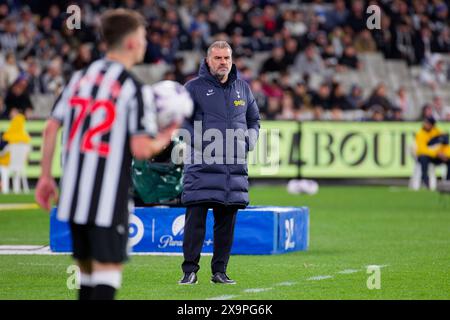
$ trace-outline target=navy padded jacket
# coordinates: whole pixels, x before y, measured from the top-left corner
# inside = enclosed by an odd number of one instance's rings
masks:
[[[249,204],[248,189],[248,170],[246,161],[247,153],[252,150],[255,146],[259,132],[260,122],[259,110],[256,102],[247,83],[238,77],[235,65],[233,65],[226,84],[221,84],[210,72],[207,65],[204,61],[200,67],[199,76],[189,81],[185,86],[190,93],[194,102],[194,111],[192,117],[186,121],[183,127],[191,133],[190,149],[191,163],[184,166],[182,202],[186,205],[194,205],[204,203],[239,207],[244,208]],[[224,138],[221,147],[216,140],[214,134],[220,132]],[[237,130],[248,134],[242,140],[242,135],[236,134],[237,138],[229,135]],[[202,142],[197,144],[193,141],[200,138]],[[203,136],[209,128],[210,135]],[[229,134],[227,140],[227,128]]]

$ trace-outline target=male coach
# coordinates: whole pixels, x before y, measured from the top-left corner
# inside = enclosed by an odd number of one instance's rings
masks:
[[[146,48],[145,20],[137,13],[129,10],[118,9],[106,11],[101,18],[102,35],[108,46],[106,58],[95,61],[85,69],[75,73],[56,102],[44,131],[42,170],[36,191],[36,199],[39,205],[48,210],[51,206],[50,201],[57,198],[57,187],[51,175],[51,170],[58,129],[63,125],[63,175],[61,181],[61,194],[58,205],[58,219],[70,222],[74,257],[81,269],[79,300],[95,299],[112,300],[121,284],[122,264],[127,258],[128,229],[130,172],[132,155],[138,159],[146,159],[160,152],[170,141],[171,136],[177,125],[172,125],[157,135],[153,97],[148,97],[141,84],[127,71],[134,65],[142,61]]]
[[[207,211],[212,207],[214,215],[214,251],[211,266],[212,276],[211,281],[215,283],[232,284],[236,283],[227,276],[226,271],[232,245],[237,211],[249,204],[248,191],[248,173],[246,161],[247,152],[254,149],[259,131],[259,112],[258,107],[249,87],[246,82],[238,78],[236,67],[232,62],[232,49],[226,41],[216,41],[208,48],[206,60],[201,65],[198,77],[188,82],[185,86],[190,93],[194,102],[194,113],[190,120],[185,122],[184,128],[191,132],[191,162],[184,165],[184,173],[182,201],[186,208],[183,248],[184,260],[182,267],[184,274],[179,284],[197,284],[197,273],[205,235]],[[216,150],[207,155],[208,143],[195,143],[210,129],[221,132],[223,152]],[[244,137],[227,139],[227,131],[239,131],[247,133]],[[201,125],[201,130],[196,129]]]

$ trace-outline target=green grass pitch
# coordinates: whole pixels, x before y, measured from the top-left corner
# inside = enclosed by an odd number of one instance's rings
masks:
[[[372,187],[322,187],[319,193],[313,196],[288,195],[284,187],[252,187],[251,192],[252,205],[306,206],[310,207],[310,247],[308,251],[272,256],[231,256],[228,274],[239,283],[233,287],[210,284],[210,256],[202,256],[198,284],[194,286],[179,286],[181,256],[133,256],[125,268],[123,286],[118,295],[118,299],[208,299],[216,297],[237,299],[450,299],[450,196],[441,197],[436,193],[426,191],[412,192],[404,188]],[[66,283],[68,278],[67,267],[72,264],[71,256],[0,255],[0,299],[75,299],[75,291],[67,289]],[[0,245],[48,245],[48,216],[40,210],[7,211],[0,209]],[[368,289],[367,265],[380,265],[380,289]],[[33,203],[33,196],[0,196],[0,203]]]

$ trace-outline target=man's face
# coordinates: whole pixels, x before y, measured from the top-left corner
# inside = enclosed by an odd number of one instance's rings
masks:
[[[209,67],[211,74],[220,80],[224,79],[228,75],[231,70],[232,64],[232,59],[231,52],[229,48],[212,48],[210,54],[207,58],[207,63]]]
[[[147,44],[146,35],[146,31],[144,27],[139,27],[136,31],[127,36],[125,40],[125,46],[127,50],[131,51],[135,61],[135,63],[139,63],[143,61],[145,55]]]
[[[426,131],[430,131],[432,129],[433,125],[427,121],[424,121],[423,125],[423,129]]]
[[[139,62],[143,61],[145,54],[147,46],[146,33],[146,31],[144,27],[140,27],[137,31],[137,56],[138,62]]]

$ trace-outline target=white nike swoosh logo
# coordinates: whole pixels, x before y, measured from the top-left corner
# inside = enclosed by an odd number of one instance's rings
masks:
[[[209,96],[214,94],[214,92],[210,93],[206,93],[206,96]]]

